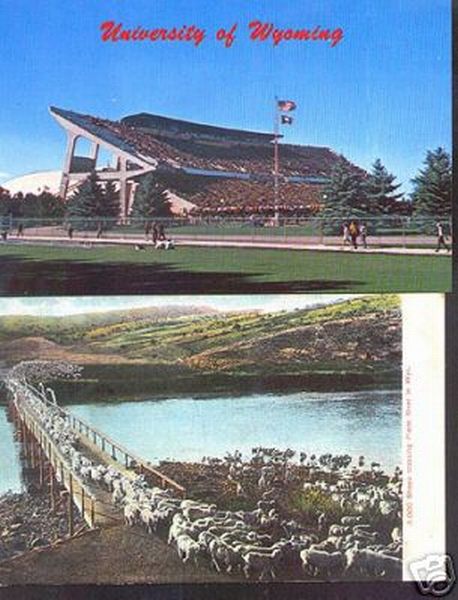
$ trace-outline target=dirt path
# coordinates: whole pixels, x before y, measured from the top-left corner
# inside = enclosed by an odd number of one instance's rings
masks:
[[[148,535],[139,527],[130,528],[123,525],[119,525],[90,532],[81,537],[69,541],[55,548],[29,553],[17,558],[13,561],[0,564],[0,585],[27,584],[31,583],[56,585],[61,584],[90,583],[105,584],[148,583],[179,583],[236,581],[236,578],[218,574],[207,566],[183,565],[174,549],[156,535]]]
[[[226,235],[222,236],[177,234],[173,238],[179,245],[188,246],[256,248],[342,252],[353,252],[352,248],[348,246],[343,247],[340,238],[326,238],[324,244],[321,239],[304,237],[258,236],[260,237]],[[121,245],[132,246],[140,242],[144,245],[152,245],[152,242],[145,242],[143,237],[133,234],[124,237],[112,233],[102,238],[95,238],[92,232],[80,232],[70,240],[67,236],[56,234],[46,235],[41,232],[28,232],[21,238],[10,238],[16,243],[26,242],[57,243],[65,245],[77,245],[83,243],[92,245]],[[435,238],[421,237],[415,238],[414,242],[416,247],[404,247],[403,242],[400,238],[382,237],[370,241],[374,243],[365,249],[359,248],[360,253],[369,254],[388,254],[437,256],[444,253],[436,253],[434,248],[422,247],[433,245]]]

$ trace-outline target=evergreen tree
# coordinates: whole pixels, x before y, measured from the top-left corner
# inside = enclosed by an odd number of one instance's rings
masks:
[[[154,174],[147,174],[141,181],[136,190],[132,208],[131,217],[143,220],[150,220],[156,218],[167,217],[171,216],[171,206],[165,188],[157,179]]]
[[[100,184],[96,173],[92,172],[90,176],[83,182],[69,200],[67,207],[67,217],[74,222],[81,220],[79,226],[93,228],[102,226],[105,228],[110,224],[119,216],[120,211],[119,198],[119,194],[112,182],[107,182],[104,190]]]
[[[23,194],[20,192],[11,197],[9,191],[5,189],[0,187],[0,215],[3,216],[11,215],[15,216],[20,214],[23,200]]]
[[[418,174],[412,181],[414,189],[411,195],[415,216],[438,218],[451,216],[452,198],[452,174],[451,157],[444,149],[440,147],[433,151],[428,151],[424,163],[424,168],[419,170]]]
[[[364,188],[364,180],[362,174],[358,171],[341,156],[331,173],[330,181],[324,190],[323,197],[323,207],[319,214],[323,223],[323,231],[326,233],[336,233],[340,231],[343,222],[361,218],[365,216],[369,210]]]
[[[120,202],[120,196],[119,192],[112,181],[108,181],[105,186],[104,193],[104,215],[109,218],[113,220],[117,219],[119,216],[121,211]]]
[[[364,184],[365,193],[371,214],[383,214],[396,213],[398,208],[401,209],[401,203],[397,203],[403,195],[402,193],[395,193],[402,184],[395,184],[396,176],[388,172],[382,163],[380,159],[376,159],[372,166],[372,170]]]
[[[39,219],[52,218],[61,218],[65,212],[65,206],[62,200],[57,196],[47,191],[43,191],[39,195],[28,193],[23,200],[21,208],[21,215],[25,218]]]
[[[104,216],[104,194],[98,180],[97,174],[93,171],[88,178],[82,183],[68,201],[67,208],[67,217],[72,220],[79,219],[92,219]]]

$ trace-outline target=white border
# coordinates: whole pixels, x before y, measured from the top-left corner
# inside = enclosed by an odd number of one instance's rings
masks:
[[[403,494],[403,580],[410,580],[414,578],[409,566],[412,562],[423,559],[429,555],[443,555],[445,551],[445,330],[444,294],[408,294],[401,295],[403,319],[403,400],[402,433],[404,489]]]

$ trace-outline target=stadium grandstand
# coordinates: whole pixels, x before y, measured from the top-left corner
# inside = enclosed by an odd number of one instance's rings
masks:
[[[209,216],[213,215],[244,216],[256,214],[271,217],[277,209],[285,216],[308,216],[319,211],[323,188],[328,180],[333,167],[341,157],[329,148],[279,143],[280,163],[280,181],[278,201],[274,199],[273,176],[273,152],[274,134],[233,129],[196,123],[144,113],[125,117],[119,121],[115,121],[53,107],[49,111],[67,133],[67,146],[59,193],[64,200],[76,185],[96,169],[101,181],[115,181],[119,185],[122,216],[129,214],[135,188],[140,178],[154,171],[173,199],[176,211],[189,216]],[[113,155],[112,166],[101,169],[96,166],[101,147]],[[80,137],[90,142],[89,156],[77,156],[76,145]]]

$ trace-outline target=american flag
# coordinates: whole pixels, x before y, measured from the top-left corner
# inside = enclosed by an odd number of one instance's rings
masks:
[[[278,106],[279,110],[284,111],[292,111],[296,109],[296,103],[290,100],[279,100],[278,102]]]

